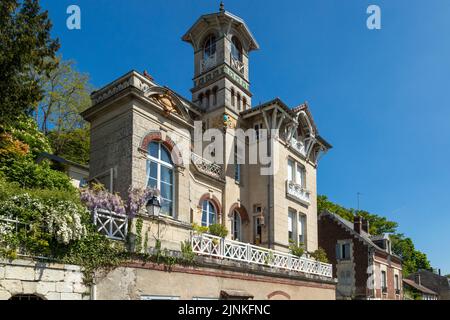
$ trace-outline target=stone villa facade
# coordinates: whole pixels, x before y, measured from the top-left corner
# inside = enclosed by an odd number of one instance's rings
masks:
[[[222,5],[219,12],[203,15],[188,30],[181,39],[192,46],[194,54],[193,96],[189,99],[158,83],[146,72],[131,71],[92,94],[92,106],[81,114],[91,125],[91,145],[89,180],[102,183],[112,192],[119,192],[125,199],[129,188],[155,188],[160,191],[161,213],[157,216],[142,211],[131,223],[131,230],[136,231],[136,218],[143,219],[142,238],[149,240],[145,247],[151,249],[160,241],[161,247],[175,253],[180,251],[181,242],[188,241],[192,246],[196,262],[194,266],[174,265],[169,273],[164,266],[152,263],[130,263],[98,277],[90,288],[79,288],[79,284],[69,283],[70,292],[61,292],[63,284],[48,284],[52,289],[38,295],[43,299],[48,292],[63,298],[69,293],[87,299],[335,299],[336,283],[331,264],[316,261],[308,254],[318,249],[317,200],[316,174],[319,156],[332,147],[320,135],[306,102],[290,108],[278,98],[256,106],[252,102],[249,63],[250,53],[260,48],[258,43],[242,19],[224,10]],[[124,241],[128,229],[126,217],[110,212],[97,212],[94,216],[100,231],[118,241]],[[32,293],[24,289],[25,284],[6,277],[8,269],[14,268],[5,262],[0,268],[5,274],[0,273],[0,293],[2,297]],[[225,239],[194,231],[193,224],[205,227],[221,223],[229,232]],[[301,258],[290,254],[289,246],[291,242],[304,247],[307,252]],[[27,266],[31,281],[37,282],[37,265]],[[57,266],[60,275],[71,273],[62,266]],[[3,281],[14,288],[2,293]]]

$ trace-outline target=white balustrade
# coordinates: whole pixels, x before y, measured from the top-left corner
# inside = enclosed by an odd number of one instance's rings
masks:
[[[215,178],[221,179],[222,175],[222,171],[223,171],[221,166],[201,157],[201,156],[198,155],[194,153],[191,154],[191,159],[193,163],[199,171]]]
[[[310,191],[307,190],[300,185],[292,181],[286,181],[286,191],[288,196],[291,197],[300,202],[309,206],[311,202],[310,197]]]
[[[115,240],[125,240],[126,238],[128,226],[128,219],[126,215],[122,214],[118,214],[114,212],[102,209],[95,209],[93,213],[93,217],[94,223],[97,227],[97,231],[103,234],[109,238]]]
[[[304,257],[298,257],[291,254],[260,247],[250,244],[218,237],[207,234],[194,234],[192,237],[192,244],[193,252],[200,255],[210,256],[244,262],[253,264],[264,265],[271,267],[321,276],[329,278],[332,278],[332,265],[316,261],[312,259]]]

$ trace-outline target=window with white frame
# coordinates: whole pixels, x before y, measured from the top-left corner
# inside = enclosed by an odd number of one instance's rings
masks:
[[[306,171],[303,165],[289,158],[288,161],[288,181],[299,185],[303,187],[307,186],[306,185]]]
[[[240,241],[242,240],[241,235],[241,229],[242,223],[240,213],[235,210],[233,211],[232,220],[232,234],[233,240]]]
[[[301,244],[305,244],[306,236],[306,232],[305,234],[306,228],[306,216],[302,214],[299,214],[298,217],[298,229],[297,227],[298,233],[298,243]]]
[[[160,190],[161,210],[161,214],[172,216],[174,215],[174,167],[169,150],[160,142],[151,142],[148,147],[147,162],[147,186],[153,188]]]
[[[382,289],[386,289],[387,287],[387,276],[386,271],[382,270],[381,273],[381,287]]]
[[[336,246],[336,254],[337,260],[350,260],[351,258],[351,243],[349,242],[344,242],[342,243],[338,243]]]
[[[202,206],[202,226],[208,226],[216,223],[216,209],[213,203],[209,200],[204,200]]]
[[[295,235],[294,224],[296,214],[294,210],[290,209],[289,208],[288,215],[288,237],[289,241],[296,241]]]

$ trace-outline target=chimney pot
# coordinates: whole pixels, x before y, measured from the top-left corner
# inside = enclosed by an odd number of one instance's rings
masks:
[[[362,226],[362,217],[358,216],[355,216],[354,219],[354,230],[359,234],[361,234]]]
[[[368,220],[363,218],[362,221],[362,230],[369,234],[369,222]]]

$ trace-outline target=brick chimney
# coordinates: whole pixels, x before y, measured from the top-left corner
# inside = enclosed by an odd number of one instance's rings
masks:
[[[415,279],[414,279],[417,284],[421,285],[421,277],[420,273],[416,273],[415,275]]]
[[[362,230],[369,234],[369,222],[368,220],[363,218],[362,221]]]
[[[362,217],[358,216],[355,216],[354,219],[354,230],[359,234],[361,233],[362,227]]]

